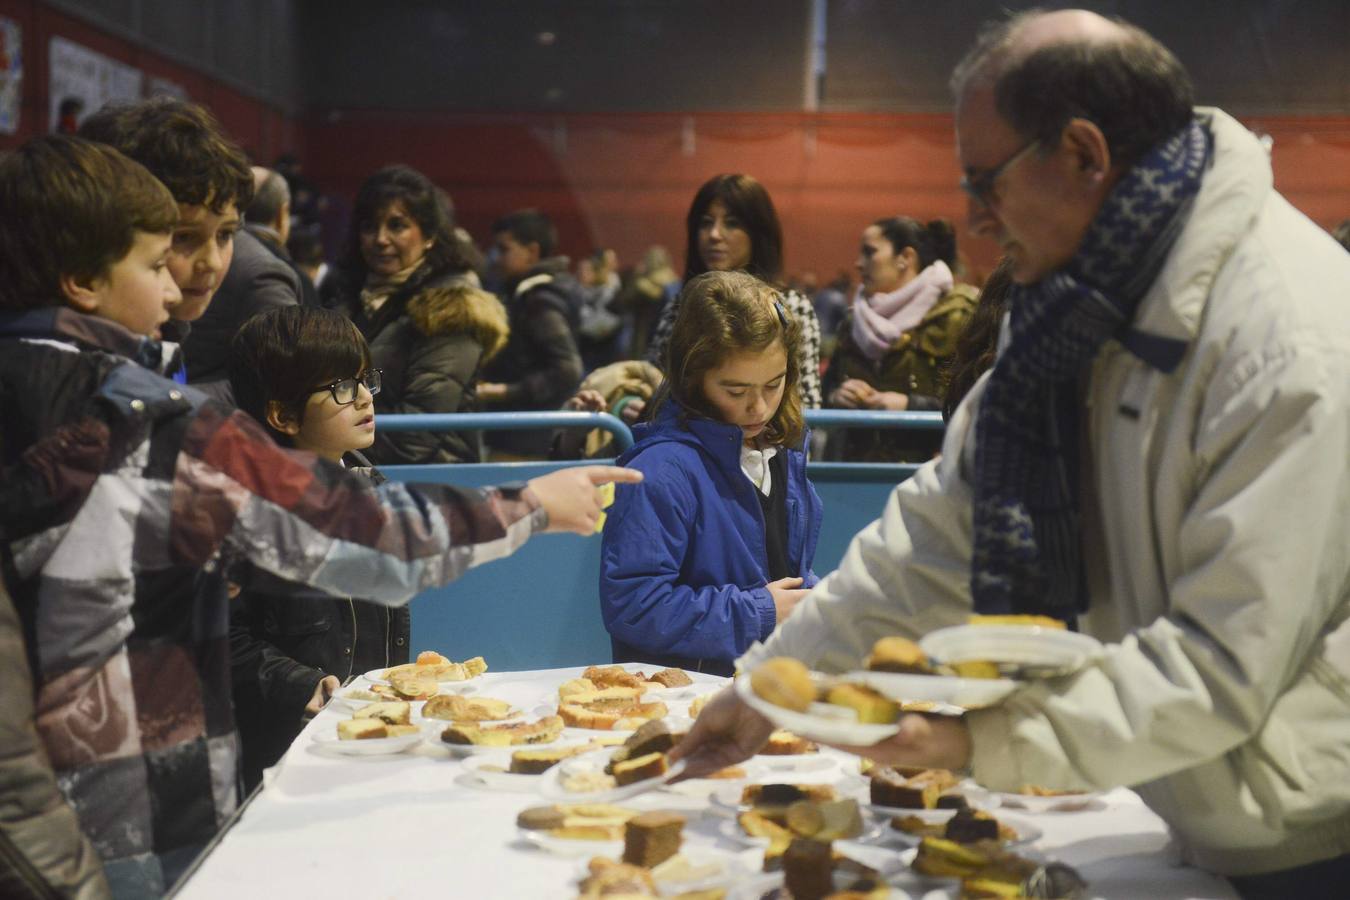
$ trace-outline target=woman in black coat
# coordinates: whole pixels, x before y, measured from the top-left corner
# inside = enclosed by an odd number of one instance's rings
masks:
[[[480,288],[476,271],[482,260],[465,232],[455,228],[448,198],[421,173],[401,164],[380,169],[363,184],[356,198],[352,227],[343,256],[328,296],[328,304],[344,311],[360,329],[370,346],[374,366],[383,369],[383,390],[376,398],[376,415],[399,413],[446,413],[477,411],[475,388],[481,366],[507,342],[508,322],[500,301]],[[367,454],[376,465],[460,462],[476,462],[481,458],[477,435],[471,433],[381,432]]]

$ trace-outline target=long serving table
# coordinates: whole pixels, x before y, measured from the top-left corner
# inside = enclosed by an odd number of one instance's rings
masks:
[[[549,802],[535,795],[481,789],[448,752],[427,742],[399,755],[369,757],[334,755],[314,744],[315,734],[331,734],[349,711],[329,708],[311,721],[250,803],[176,892],[182,900],[288,897],[377,898],[477,897],[492,898],[574,898],[579,860],[551,855],[519,840],[514,818],[521,809]],[[1045,833],[1032,850],[1075,866],[1101,898],[1228,898],[1236,896],[1224,880],[1175,862],[1164,824],[1131,791],[1120,789],[1107,794],[1098,810],[1028,815]],[[489,673],[478,679],[479,694],[510,701],[529,713],[556,696],[557,685],[580,674],[580,667],[522,672]],[[639,808],[678,808],[690,817],[689,838],[738,849],[697,817],[714,815],[706,801],[664,792],[651,792],[624,803]],[[955,896],[940,889],[910,894],[928,900]],[[711,691],[722,679],[694,674],[697,683]]]

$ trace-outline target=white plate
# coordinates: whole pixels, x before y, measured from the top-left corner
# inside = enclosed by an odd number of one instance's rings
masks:
[[[1095,638],[1079,633],[1037,626],[998,626],[967,625],[941,629],[926,634],[919,642],[921,648],[934,660],[945,663],[978,660],[1064,668],[1066,672],[1075,670],[1101,654],[1102,646]]]
[[[765,848],[771,843],[768,838],[751,836],[744,831],[736,818],[721,819],[717,829],[719,834],[743,846]],[[863,844],[876,841],[886,836],[889,829],[889,825],[870,818],[860,806],[860,813],[863,817],[863,831],[858,837],[849,839],[840,843],[856,843]]]
[[[387,738],[351,740],[340,740],[336,734],[316,733],[313,738],[313,744],[327,751],[356,756],[397,754],[414,747],[422,741],[422,735],[416,733]]]
[[[584,773],[601,774],[613,751],[606,749],[598,752],[584,754],[566,760],[543,773],[538,782],[538,792],[543,797],[560,802],[581,803],[613,803],[660,787],[684,770],[685,760],[675,763],[664,773],[658,776],[601,791],[583,792],[570,791],[564,788],[562,782],[567,776]]]
[[[402,701],[395,698],[383,698],[377,701],[350,698],[342,695],[349,689],[344,689],[332,697],[328,703],[338,710],[357,711],[375,702],[408,702],[411,707],[413,718],[419,718],[421,708],[425,701]]]
[[[608,856],[615,858],[623,853],[623,840],[589,840],[557,837],[546,832],[520,828],[518,832],[519,839],[534,846],[559,856],[576,857]]]
[[[1027,819],[1018,816],[999,813],[996,818],[1011,828],[1016,832],[1016,837],[1007,842],[1007,846],[1019,846],[1029,844],[1040,839],[1043,835],[1042,829]],[[910,844],[918,844],[924,836],[911,834],[892,827],[888,821],[885,826],[887,835],[891,838]],[[910,815],[916,811],[910,811]]]
[[[762,774],[775,773],[818,773],[832,770],[841,766],[837,757],[817,753],[790,755],[757,755],[753,758],[757,766],[764,770]]]
[[[1017,688],[1018,683],[1008,679],[976,679],[947,676],[867,671],[860,670],[847,673],[840,677],[841,681],[861,683],[896,701],[930,701],[940,705],[930,712],[937,714],[960,713],[963,709],[989,706],[1000,701]]]
[[[701,877],[678,879],[656,877],[661,866],[653,867],[652,872],[658,891],[664,896],[673,896],[688,892],[708,890],[740,883],[753,871],[756,864],[743,853],[734,853],[715,847],[683,845],[678,852],[694,867],[706,870]],[[575,870],[575,879],[578,884],[589,875],[589,859],[578,860]],[[622,847],[619,852],[609,858],[616,862],[622,855]]]
[[[1040,796],[1001,792],[992,792],[1004,808],[1023,810],[1032,813],[1065,813],[1102,810],[1106,807],[1100,793],[1088,792],[1055,796]]]
[[[748,675],[735,679],[735,689],[740,698],[774,724],[807,739],[836,744],[869,746],[895,735],[899,730],[899,723],[879,724],[862,723],[839,717],[852,713],[848,709],[821,703],[813,703],[810,711],[803,713],[783,708],[767,702],[753,692]]]
[[[513,773],[508,771],[512,752],[501,752],[496,754],[481,754],[465,758],[462,763],[464,769],[473,785],[495,790],[534,793],[541,775]]]
[[[745,771],[745,776],[738,778],[695,778],[666,785],[661,789],[667,792],[703,800],[708,800],[718,791],[731,786],[738,790],[746,784],[763,776],[765,772],[752,762],[743,762],[737,766]]]
[[[468,679],[453,681],[455,680],[438,681],[440,691],[444,693],[470,693],[478,688],[475,682],[482,678],[481,673]],[[388,680],[384,678],[385,668],[365,672],[362,677],[369,682],[379,684],[389,684]],[[468,686],[474,685],[466,690],[460,690],[457,686]]]

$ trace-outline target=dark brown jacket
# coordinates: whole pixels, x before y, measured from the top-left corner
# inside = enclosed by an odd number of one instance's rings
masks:
[[[958,338],[968,323],[978,302],[979,291],[972,286],[958,283],[934,304],[918,325],[901,335],[878,362],[874,362],[864,355],[852,338],[852,312],[839,329],[839,340],[824,379],[824,394],[828,406],[835,390],[847,379],[864,380],[880,391],[891,391],[908,395],[910,411],[940,410],[947,364],[955,350]],[[831,439],[830,458],[874,462],[921,461],[930,457],[940,445],[940,434],[908,431],[847,429]]]

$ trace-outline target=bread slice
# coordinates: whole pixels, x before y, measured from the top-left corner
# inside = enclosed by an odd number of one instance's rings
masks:
[[[668,768],[666,758],[663,753],[655,752],[615,764],[612,773],[617,784],[622,786],[664,775]]]
[[[388,737],[387,725],[378,719],[370,718],[339,721],[337,725],[337,735],[340,740],[353,740],[378,739]]]
[[[864,661],[864,666],[867,670],[914,674],[933,674],[931,662],[926,654],[918,644],[906,638],[898,636],[880,638],[874,645],[872,651]]]
[[[510,773],[532,775],[541,774],[563,760],[582,753],[589,752],[592,748],[586,744],[572,747],[548,749],[528,749],[516,751],[512,754],[508,770]]]
[[[677,668],[666,668],[649,676],[649,680],[658,683],[667,688],[688,686],[694,682],[684,670]]]
[[[598,690],[597,686],[588,679],[582,678],[568,680],[558,687],[558,694],[561,699],[566,699],[576,694],[589,693]]]
[[[622,667],[615,665],[601,667],[591,666],[583,672],[582,677],[591,681],[600,687],[641,687],[646,680],[641,674],[630,673]]]
[[[685,818],[675,813],[658,811],[640,813],[626,823],[623,862],[649,869],[675,855],[680,849]]]
[[[816,743],[796,735],[788,731],[780,729],[772,732],[766,744],[757,752],[761,755],[798,755],[818,752],[819,748]]]
[[[369,704],[354,713],[353,718],[358,720],[363,719],[377,719],[388,725],[408,725],[411,721],[411,704],[402,700],[392,702],[378,702]]]

